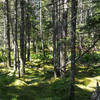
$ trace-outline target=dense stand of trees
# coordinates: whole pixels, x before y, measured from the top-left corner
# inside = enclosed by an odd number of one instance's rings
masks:
[[[22,77],[25,73],[25,64],[26,62],[31,60],[31,50],[35,53],[42,52],[44,56],[45,59],[46,55],[46,51],[49,50],[49,47],[52,47],[53,49],[52,53],[53,57],[54,75],[55,79],[57,77],[65,78],[66,76],[66,70],[67,64],[71,63],[70,74],[70,100],[75,100],[75,92],[74,94],[75,88],[75,75],[77,74],[76,65],[76,61],[79,61],[82,56],[88,52],[89,52],[94,46],[96,51],[100,48],[97,48],[96,44],[99,40],[100,36],[99,33],[100,17],[99,8],[97,4],[98,1],[95,1],[95,3],[91,0],[50,0],[52,1],[44,0],[39,0],[41,1],[33,0],[6,0],[3,2],[1,2],[0,6],[4,12],[3,14],[4,18],[1,19],[4,20],[4,29],[1,34],[6,32],[6,43],[5,41],[5,37],[4,40],[3,40],[7,46],[7,48],[3,48],[5,53],[6,51],[7,59],[7,66],[9,67],[13,66],[15,71],[18,69],[19,75],[19,79],[20,77],[20,72]],[[11,52],[13,52],[13,64],[12,61],[11,56]],[[5,16],[6,18],[6,23],[5,21]],[[33,48],[32,50],[32,46],[33,44]]]

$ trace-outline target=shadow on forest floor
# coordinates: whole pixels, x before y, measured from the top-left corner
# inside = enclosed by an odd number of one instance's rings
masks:
[[[15,74],[15,73],[10,74],[9,72],[0,72],[0,100],[66,100],[66,99],[68,100],[70,81],[69,83],[69,77],[65,79],[58,79],[60,78],[56,79],[52,78],[52,76],[50,72],[45,72],[49,70],[48,69],[43,70],[42,68],[38,68],[34,67],[35,68],[26,68],[26,73],[24,77],[20,79],[17,78]],[[83,95],[84,96],[84,100],[88,100],[89,96],[90,96],[91,92],[85,89],[82,89],[77,86],[76,87],[76,100],[81,99],[83,99]],[[49,75],[49,76],[51,77],[47,78],[45,77]],[[2,69],[1,67],[0,69]]]
[[[65,79],[59,79],[61,78],[54,79],[53,76],[53,70],[52,61],[51,59],[47,61],[45,60],[41,61],[43,60],[37,59],[39,60],[35,60],[26,63],[26,73],[23,78],[18,79],[17,76],[17,71],[15,74],[12,70],[12,67],[11,69],[7,69],[3,67],[0,67],[0,100],[69,100],[68,97],[69,97],[70,83],[69,70],[67,70],[67,74]],[[100,82],[100,70],[99,66],[86,66],[80,65],[80,67],[78,63],[77,72],[76,79],[75,92],[76,100],[89,100],[91,93],[95,88],[96,87],[96,83],[97,81]]]
[[[77,67],[78,75],[77,76],[78,78],[91,77],[99,76],[100,74],[100,64],[96,64],[98,65],[91,65],[85,66],[87,65],[82,65]]]
[[[51,78],[53,79],[46,81],[48,80],[41,79],[45,76],[39,75],[38,76],[36,75],[35,77],[36,72],[38,75],[39,73],[37,73],[37,71],[33,71],[33,69],[27,69],[26,75],[23,78],[19,79],[16,78],[15,73],[11,73],[13,74],[11,75],[8,73],[3,73],[2,71],[2,75],[0,72],[0,100],[66,100],[66,99],[68,100],[69,91],[69,87],[70,83],[69,84],[69,79],[65,80],[67,79],[57,79]],[[92,93],[84,89],[82,89],[77,86],[76,87],[76,100],[80,99],[83,100],[83,96],[84,96],[84,100],[88,100],[89,96]]]

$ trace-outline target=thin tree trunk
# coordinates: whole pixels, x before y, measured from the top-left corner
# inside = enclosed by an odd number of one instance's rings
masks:
[[[76,53],[75,49],[76,35],[76,25],[77,11],[77,0],[71,0],[72,4],[71,13],[72,13],[72,17],[71,20],[72,18],[71,23],[71,70],[70,75],[71,81],[70,94],[70,100],[75,100],[75,92],[74,94],[75,90],[75,69],[76,71],[75,66],[75,61]]]
[[[27,58],[29,62],[30,60],[30,35],[31,25],[29,13],[30,11],[29,10],[29,6],[27,9],[27,17],[26,21],[27,19],[26,23],[27,27],[26,25],[27,31],[26,33],[28,37],[27,42],[28,45],[27,50],[28,50],[27,53]],[[28,1],[28,7],[30,4],[29,0]]]
[[[4,51],[6,47],[6,19],[4,14],[4,37],[3,35],[4,41],[3,39],[4,47]]]
[[[40,52],[39,51],[38,42],[38,36],[36,36],[35,44],[36,48],[36,53]]]
[[[81,25],[83,21],[82,14],[83,14],[82,11],[83,13],[82,8],[82,0],[79,0],[80,12],[80,19],[79,24]]]
[[[19,1],[15,0],[15,27],[14,40],[14,70],[17,70],[17,66],[18,58],[18,49],[17,36],[17,8],[18,2]]]
[[[30,60],[30,32],[28,35],[28,58],[27,56],[29,62]]]
[[[57,77],[60,77],[60,44],[61,34],[60,21],[60,9],[59,11],[60,7],[60,5],[58,8],[59,2],[59,0],[56,4],[56,30],[55,28],[56,34],[56,46],[57,44],[56,49],[56,58],[57,60],[56,65],[57,63],[56,71]]]
[[[63,10],[62,23],[62,32],[61,37],[62,41],[60,51],[60,69],[61,77],[63,78],[65,75],[65,71],[66,67],[65,69],[66,65],[67,53],[66,47],[66,43],[67,31],[67,24],[68,14],[68,10],[67,6],[68,4],[68,0],[66,3],[66,7],[64,6],[65,4],[65,0],[62,1],[63,6]]]
[[[19,54],[19,48],[18,50],[18,76],[20,79],[20,65]]]
[[[7,53],[5,52],[6,46],[6,21],[7,19],[5,13],[5,1],[3,4],[4,11],[3,9],[4,13],[4,17],[3,15],[4,21],[4,37],[3,35],[4,41],[3,39],[4,47],[4,55]],[[7,68],[7,62],[4,61],[4,64]]]
[[[44,45],[44,39],[42,29],[42,0],[40,0],[40,33],[41,41],[42,49],[44,57],[45,57],[45,51],[44,48],[45,50]]]
[[[6,11],[7,15],[7,34],[6,32],[7,36],[7,66],[10,67],[11,65],[11,53],[10,40],[10,27],[9,14],[10,14],[9,9],[9,2],[10,1],[6,0],[6,5],[7,9],[6,7],[7,13]]]
[[[55,2],[54,4],[55,0],[52,0],[52,6],[53,4],[52,11],[52,26],[53,30],[52,28],[53,34],[53,38],[52,36],[53,42],[53,56],[54,70],[54,77],[56,78],[57,77],[56,70],[57,72],[57,68],[56,55],[56,39],[55,26]]]
[[[24,62],[26,62],[27,54],[27,34],[25,32],[24,37]]]
[[[21,70],[22,76],[25,72],[25,52],[24,48],[25,50],[24,45],[24,0],[20,0],[21,14],[21,23],[20,36],[20,58]]]

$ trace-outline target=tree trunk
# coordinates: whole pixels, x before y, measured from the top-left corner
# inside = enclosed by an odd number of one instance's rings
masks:
[[[19,1],[15,0],[15,27],[14,40],[14,70],[17,70],[17,66],[18,58],[18,49],[17,36],[17,8],[18,2]]]
[[[21,14],[21,22],[20,35],[20,58],[21,70],[22,76],[25,72],[25,52],[24,48],[25,50],[24,45],[24,0],[20,0]]]
[[[26,62],[27,54],[27,34],[25,32],[24,37],[24,62]]]
[[[29,0],[28,1],[27,13],[26,24],[26,29],[27,27],[26,35],[28,36],[27,43],[28,44],[27,51],[28,49],[27,54],[27,60],[30,61],[30,35],[31,25],[29,13],[30,11],[29,12],[29,7],[30,3]]]
[[[19,48],[18,50],[18,76],[20,79],[20,65],[19,54]]]
[[[75,49],[76,35],[76,26],[77,12],[77,0],[71,0],[72,4],[71,13],[72,13],[71,22],[71,74],[70,72],[71,81],[70,94],[70,100],[75,100],[75,92],[74,94],[75,88],[75,69],[76,71],[75,66],[75,61],[76,53]]]
[[[7,36],[7,66],[10,67],[11,65],[11,53],[10,40],[10,27],[9,14],[10,14],[9,7],[9,2],[10,1],[6,0],[6,5],[7,9],[6,7],[7,13],[6,11],[7,17],[7,34],[6,32]]]
[[[29,62],[30,60],[30,32],[28,35],[28,58],[27,56]]]
[[[56,34],[56,46],[57,44],[56,49],[56,57],[57,61],[56,64],[57,64],[56,71],[57,77],[60,77],[60,45],[61,33],[60,20],[60,6],[58,6],[60,2],[59,3],[60,0],[58,2],[56,1],[57,2],[56,5],[56,30],[55,28]]]
[[[68,10],[67,6],[68,0],[65,4],[65,0],[62,1],[63,6],[63,10],[62,14],[63,12],[62,21],[62,32],[61,37],[62,41],[61,42],[60,55],[60,69],[61,77],[63,78],[65,75],[65,71],[66,67],[65,69],[66,65],[67,53],[66,47],[66,43],[67,31],[67,24],[68,14]],[[66,3],[66,7],[64,6]]]
[[[53,34],[52,38],[53,42],[53,56],[54,70],[54,76],[56,79],[57,75],[57,68],[56,55],[56,38],[55,25],[55,0],[52,0],[52,6],[53,4],[52,11],[52,26],[53,30],[52,28]]]
[[[41,41],[42,49],[44,57],[45,57],[45,52],[44,43],[44,39],[42,29],[42,0],[40,0],[40,33]]]

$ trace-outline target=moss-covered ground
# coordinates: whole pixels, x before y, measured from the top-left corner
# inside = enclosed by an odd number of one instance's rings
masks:
[[[2,62],[0,65],[0,100],[68,100],[70,87],[70,67],[66,66],[67,67],[66,78],[64,79],[56,78],[56,80],[53,76],[53,69],[52,60],[50,56],[45,59],[41,58],[41,56],[38,57],[34,56],[31,61],[26,63],[26,72],[24,76],[19,79],[18,77],[18,73],[13,71],[13,68],[7,68]],[[100,81],[100,63],[93,64],[87,65],[89,64],[80,64],[78,63],[76,67],[76,75],[75,92],[75,96],[76,100],[89,100],[93,90],[94,91],[95,89],[97,80],[99,83]]]

